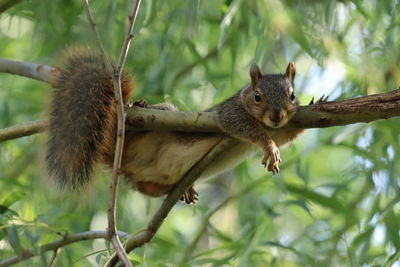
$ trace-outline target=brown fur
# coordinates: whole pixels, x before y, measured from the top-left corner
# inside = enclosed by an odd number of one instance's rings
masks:
[[[165,194],[171,189],[173,185],[164,185],[151,182],[137,182],[136,185],[137,190],[144,194],[149,195],[147,196],[158,197],[162,196]]]
[[[274,173],[278,172],[280,160],[279,151],[274,141],[276,138],[271,138],[268,132],[268,128],[277,128],[281,127],[287,123],[293,115],[298,105],[297,99],[294,97],[294,83],[295,71],[294,64],[290,61],[285,74],[273,74],[263,75],[257,65],[253,65],[250,71],[251,83],[231,98],[211,109],[217,113],[217,120],[219,125],[222,130],[239,139],[255,144],[264,150],[264,155],[262,163],[266,165],[266,160],[270,157],[270,163],[268,166],[268,170]],[[288,135],[284,134],[275,137],[280,140],[278,146],[286,143],[295,137],[295,134]]]
[[[49,139],[46,159],[50,176],[62,187],[67,186],[77,190],[89,182],[94,162],[102,162],[112,164],[116,130],[116,104],[111,76],[107,72],[101,60],[92,54],[87,52],[72,50],[66,52],[66,58],[64,66],[59,69],[60,73],[54,83],[54,89],[50,113]],[[123,99],[126,104],[130,98],[133,87],[132,78],[123,73],[121,80]]]

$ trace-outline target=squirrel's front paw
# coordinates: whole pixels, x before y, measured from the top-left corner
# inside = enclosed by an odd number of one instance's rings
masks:
[[[268,158],[270,158],[270,161],[268,165],[268,171],[270,171],[274,174],[278,173],[279,171],[279,163],[281,163],[280,152],[278,148],[275,143],[270,143],[264,151],[264,155],[262,160],[262,164],[266,167]]]

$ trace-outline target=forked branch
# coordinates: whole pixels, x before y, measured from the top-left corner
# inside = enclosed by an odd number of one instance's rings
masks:
[[[133,266],[129,260],[127,255],[123,249],[117,234],[116,217],[116,203],[118,182],[118,178],[121,166],[125,129],[125,116],[121,85],[121,75],[124,63],[128,52],[132,37],[132,31],[140,5],[141,0],[136,0],[136,4],[133,5],[131,13],[128,18],[128,28],[120,54],[118,64],[114,69],[110,62],[97,30],[96,25],[90,11],[89,7],[88,0],[83,0],[84,5],[87,17],[96,38],[97,43],[108,71],[112,76],[115,96],[117,104],[117,132],[113,166],[109,197],[108,210],[108,228],[109,238],[120,258],[126,267]]]

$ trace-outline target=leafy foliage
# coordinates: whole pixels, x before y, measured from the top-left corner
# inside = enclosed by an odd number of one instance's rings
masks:
[[[195,208],[178,203],[152,242],[129,255],[139,266],[273,266],[373,266],[377,265],[392,266],[400,255],[399,221],[400,121],[395,118],[387,121],[308,131],[292,145],[282,151],[284,163],[279,174],[272,177],[261,167],[259,155],[246,161],[235,169],[210,180],[199,182],[201,201]],[[217,0],[213,1],[145,0],[141,9],[126,67],[135,74],[136,84],[135,98],[145,98],[152,102],[170,101],[184,110],[203,110],[230,96],[249,81],[248,72],[251,61],[257,61],[266,72],[283,72],[288,61],[295,60],[297,71],[296,83],[301,102],[305,103],[313,96],[328,94],[335,98],[346,98],[387,91],[397,88],[400,82],[398,63],[400,59],[400,3],[396,0],[309,1],[295,0]],[[66,233],[105,229],[106,221],[108,171],[99,171],[93,187],[79,194],[56,191],[47,177],[43,161],[45,134],[0,143],[0,259],[22,254],[25,248],[36,249],[42,245],[60,238]],[[20,2],[0,15],[1,57],[40,62],[55,65],[62,50],[68,46],[96,47],[84,14],[81,1],[26,1]],[[45,116],[51,88],[41,83],[20,77],[0,74],[0,128]],[[127,13],[132,1],[114,0],[110,1],[91,1],[92,9],[104,42],[110,54],[116,58],[122,43]],[[147,198],[121,185],[117,216],[120,230],[133,233],[142,230],[162,200]],[[102,240],[75,243],[64,248],[56,259],[59,266],[96,266],[104,261],[109,253],[109,244]],[[50,262],[51,252],[29,260],[30,266],[42,266]]]

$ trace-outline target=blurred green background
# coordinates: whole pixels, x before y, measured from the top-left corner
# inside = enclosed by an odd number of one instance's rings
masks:
[[[129,255],[140,266],[400,266],[396,261],[400,253],[400,196],[399,192],[400,118],[365,124],[309,130],[293,144],[281,150],[283,162],[280,174],[273,176],[261,166],[261,153],[241,164],[237,168],[212,179],[197,182],[201,200],[196,206],[176,205],[152,242]],[[266,73],[283,72],[289,60],[296,62],[296,89],[302,104],[308,103],[312,96],[330,95],[332,99],[343,99],[397,89],[400,83],[400,2],[395,0],[312,1],[298,0],[212,0],[143,0],[125,70],[133,73],[136,81],[135,98],[145,98],[151,103],[166,101],[173,103],[183,110],[203,110],[225,99],[249,82],[248,72],[250,64],[255,60]],[[46,136],[42,134],[0,143],[0,260],[20,254],[24,248],[34,248],[60,238],[59,233],[106,229],[109,172],[100,167],[92,187],[80,194],[57,191],[47,176],[43,159]],[[0,57],[57,65],[62,50],[69,46],[96,48],[95,42],[84,13],[81,1],[53,0],[41,1],[23,0],[0,14]],[[43,83],[22,77],[0,73],[0,128],[45,117],[49,99],[50,87]],[[120,0],[106,1],[92,0],[91,7],[104,43],[111,57],[118,58],[132,1]],[[120,186],[117,217],[119,229],[129,233],[136,233],[143,229],[162,201],[145,197],[126,186]],[[79,242],[63,248],[57,259],[56,266],[97,266],[106,260],[110,245],[103,240]],[[47,266],[53,253],[48,253],[21,263],[16,266]],[[9,0],[0,0],[0,7]]]

